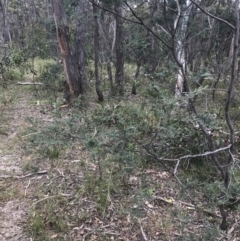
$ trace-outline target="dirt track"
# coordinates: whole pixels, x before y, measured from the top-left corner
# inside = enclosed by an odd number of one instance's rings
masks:
[[[22,165],[24,161],[23,152],[21,146],[21,141],[19,141],[19,134],[28,124],[26,121],[26,117],[34,114],[34,108],[30,108],[27,104],[26,98],[20,89],[16,95],[14,90],[15,97],[13,103],[8,104],[5,108],[0,119],[0,129],[1,131],[0,136],[1,140],[0,145],[0,189],[1,193],[0,200],[0,240],[3,241],[7,240],[10,241],[27,241],[32,239],[25,236],[23,232],[23,227],[26,220],[27,204],[27,200],[26,189],[29,181],[26,177],[24,180],[20,178],[23,174]]]

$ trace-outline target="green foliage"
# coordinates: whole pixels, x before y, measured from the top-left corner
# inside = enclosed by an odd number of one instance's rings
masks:
[[[22,50],[19,49],[16,45],[12,45],[12,47],[11,48],[13,53],[12,56],[13,63],[14,63],[16,67],[21,67],[23,64],[23,67],[28,58],[25,54],[23,54]]]
[[[34,218],[31,224],[31,230],[34,236],[40,236],[38,235],[42,236],[43,234],[43,230],[45,229],[44,219],[43,215],[39,214],[35,215],[37,214],[34,214]],[[40,237],[42,238],[44,237]]]
[[[3,52],[0,55],[0,76],[1,84],[3,87],[7,87],[12,81],[16,80],[21,76],[18,70],[14,68],[15,63],[14,60],[14,53],[13,49],[9,46],[10,47],[5,48]]]
[[[26,227],[32,236],[33,235],[36,239],[37,240],[48,240],[49,234],[47,232],[52,231],[57,233],[66,232],[67,228],[67,221],[65,217],[61,212],[57,212],[56,210],[62,206],[65,201],[64,199],[60,197],[56,197],[56,198],[57,199],[53,200],[51,198],[44,200],[46,202],[38,204],[43,208],[38,210],[38,208],[34,209],[37,210],[31,214],[29,221],[30,227]]]
[[[33,24],[29,25],[28,26],[25,30],[25,37],[27,42],[27,46],[26,47],[22,52],[26,57],[27,59],[30,58],[34,58],[38,57],[42,58],[46,58],[50,57],[49,55],[50,51],[49,47],[47,40],[47,34],[46,30],[41,27],[38,23],[31,23]]]
[[[61,110],[55,109],[56,120],[54,122],[47,126],[47,128],[42,129],[40,122],[36,119],[32,118],[28,118],[28,120],[31,125],[26,134],[25,137],[27,141],[26,145],[26,149],[35,151],[34,148],[38,149],[40,155],[47,157],[51,159],[55,159],[59,157],[62,151],[70,147],[73,141],[79,141],[83,139],[82,132],[82,117],[80,113],[74,115],[69,112],[69,118],[61,119]]]
[[[154,81],[142,94],[141,99],[135,100],[112,100],[108,103],[96,104],[90,109],[78,107],[82,104],[81,98],[76,101],[72,108],[64,111],[58,108],[54,109],[55,114],[54,121],[44,128],[36,121],[30,120],[32,125],[31,134],[27,137],[32,150],[38,150],[41,155],[55,162],[63,155],[65,150],[71,149],[71,145],[84,146],[90,157],[87,164],[93,166],[93,170],[89,171],[87,165],[83,164],[84,174],[84,179],[80,193],[88,198],[93,198],[96,205],[96,213],[103,217],[107,216],[113,197],[121,194],[134,196],[132,202],[138,205],[135,209],[127,205],[123,209],[132,216],[140,218],[146,215],[144,209],[140,207],[144,201],[151,199],[155,192],[162,189],[161,185],[150,186],[146,175],[142,174],[139,178],[140,182],[133,192],[129,183],[132,176],[140,169],[143,173],[154,163],[161,164],[169,170],[174,170],[176,164],[163,159],[177,158],[183,155],[204,153],[209,150],[206,140],[199,129],[195,125],[197,121],[206,126],[217,128],[219,124],[210,112],[203,111],[197,116],[180,107],[187,104],[187,97],[178,100],[171,98],[168,91],[162,89],[158,82]],[[179,165],[179,177],[187,190],[193,204],[204,197],[212,208],[223,201],[217,199],[223,190],[223,184],[219,179],[215,166],[208,157],[183,160]],[[203,232],[201,237],[205,240],[210,239],[217,233],[215,231]],[[49,221],[57,231],[58,227],[54,220]],[[171,228],[167,219],[164,228]],[[186,235],[184,240],[190,240],[193,236]],[[200,87],[197,93],[201,94],[204,89]],[[236,181],[238,174],[236,172]]]
[[[0,102],[3,106],[3,107],[7,105],[12,103],[13,99],[13,96],[8,95],[6,92],[2,91],[0,93]]]
[[[41,63],[40,64],[38,60],[35,66],[38,66],[38,75],[35,80],[42,83],[45,84],[38,89],[38,94],[41,99],[48,99],[53,101],[56,102],[59,95],[59,92],[63,92],[63,82],[64,78],[63,74],[63,70],[62,66],[58,63],[53,61],[54,60],[45,60]]]

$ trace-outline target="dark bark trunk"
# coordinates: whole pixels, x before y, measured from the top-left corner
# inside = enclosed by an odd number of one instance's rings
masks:
[[[83,18],[85,14],[85,0],[79,0],[79,3],[77,9],[78,16],[82,18],[80,20],[79,18],[77,22],[76,35],[76,58],[78,63],[79,77],[78,87],[80,94],[83,94],[85,92],[86,88],[85,83],[86,83],[85,62],[85,37],[86,27],[85,29],[86,24]]]
[[[99,76],[98,70],[99,62],[99,32],[98,17],[97,15],[98,13],[96,5],[93,2],[93,9],[95,30],[94,37],[94,43],[95,61],[94,59],[95,67],[95,86],[96,92],[98,96],[98,100],[101,102],[104,101],[103,92],[102,94],[101,87],[101,82]]]
[[[140,71],[141,63],[142,62],[137,62],[137,68],[135,74],[135,80],[132,86],[132,92],[131,93],[135,95],[137,94],[136,87],[136,83],[138,79]]]
[[[115,44],[116,58],[116,66],[115,81],[117,85],[117,90],[120,95],[123,95],[124,93],[124,62],[123,43],[123,21],[121,17],[118,16],[122,16],[122,8],[120,4],[116,4],[114,9],[117,14],[116,16],[115,14],[116,24],[116,40]]]
[[[153,74],[156,70],[158,65],[157,50],[157,45],[155,37],[149,32],[148,31],[147,38],[149,42],[148,51],[149,54],[147,66],[147,72],[151,74]],[[149,0],[150,12],[150,19],[154,19],[157,12],[158,6],[158,1],[152,0],[150,2]],[[155,32],[155,28],[153,23],[151,20],[148,27],[152,31],[150,32]]]
[[[235,137],[235,132],[231,113],[230,111],[231,107],[234,88],[237,82],[237,60],[239,48],[240,32],[240,23],[239,4],[239,0],[236,0],[233,7],[235,8],[235,16],[236,22],[234,35],[232,60],[231,65],[231,73],[229,82],[229,86],[227,94],[227,98],[225,108],[225,118],[227,125],[229,129],[229,138],[231,146],[230,146],[229,150],[228,159],[225,166],[225,175],[223,175],[225,188],[226,190],[224,194],[229,192],[229,188],[231,179],[231,174],[230,170],[235,161],[234,159],[235,149],[234,143]],[[223,205],[219,206],[222,217],[222,222],[220,226],[221,230],[227,230],[228,226],[228,224],[226,218],[226,213],[225,213]]]

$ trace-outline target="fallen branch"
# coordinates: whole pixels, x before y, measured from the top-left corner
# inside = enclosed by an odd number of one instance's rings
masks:
[[[25,197],[27,194],[27,189],[29,188],[31,181],[30,179],[28,183],[28,184],[25,189]]]
[[[39,200],[32,204],[33,205],[29,208],[31,209],[32,208],[37,204],[45,200],[56,197],[54,196],[47,196]]]
[[[148,241],[148,239],[145,233],[141,224],[141,222],[138,218],[138,220],[140,227],[141,232],[144,240],[147,241]]]
[[[15,176],[5,175],[0,176],[0,179],[5,179],[9,178],[18,179],[24,179],[24,178],[33,176],[37,174],[38,175],[48,174],[47,173],[47,171],[45,170],[41,171],[40,171],[36,173],[30,173],[26,175],[19,176]]]
[[[164,198],[163,198],[159,196],[153,196],[153,197],[155,200],[159,200],[165,202],[169,204],[174,204],[174,203],[173,199],[166,200],[168,199]],[[169,201],[170,200],[172,201]]]
[[[170,159],[160,158],[158,159],[169,161],[179,161],[183,159],[193,158],[197,157],[201,157],[211,155],[228,149],[233,145],[229,144],[228,146],[217,149],[213,151],[209,151],[201,154],[189,155],[184,156],[174,159]]]
[[[181,201],[177,201],[181,204],[183,204],[187,206],[195,208],[195,205],[191,204],[192,203],[188,203]]]
[[[17,85],[44,85],[44,83],[38,82],[33,82],[35,83],[31,82],[17,82]]]

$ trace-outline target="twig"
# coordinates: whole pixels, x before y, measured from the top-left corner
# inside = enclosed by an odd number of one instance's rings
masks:
[[[101,6],[93,1],[88,1],[90,2],[94,5],[103,10],[107,12],[115,15],[125,20],[135,24],[141,24],[137,21],[135,21],[131,19],[126,18],[123,16],[117,13],[116,12],[106,8],[102,6]]]
[[[200,209],[201,212],[202,210],[202,212],[207,214],[211,216],[214,216],[218,218],[222,218],[223,217],[219,215],[206,209],[205,209],[198,207],[196,207]]]
[[[141,232],[143,237],[145,241],[148,241],[148,239],[142,227],[141,222],[139,219],[138,220],[140,227]]]
[[[228,135],[230,135],[230,133],[220,130],[218,130],[222,133]],[[240,134],[240,131],[234,133],[235,135]]]
[[[209,151],[202,154],[189,155],[183,156],[174,160],[177,160],[175,161],[179,160],[191,158],[200,157],[206,156],[218,153],[219,152],[229,149],[232,145],[230,143],[227,147],[223,147],[215,150],[213,151]],[[175,159],[171,159],[169,160],[173,160]]]
[[[43,198],[32,204],[30,209],[37,204],[43,201],[54,197],[55,196],[48,196],[44,198]]]
[[[234,231],[235,227],[238,223],[236,219],[235,222],[232,226],[227,233],[229,235]]]
[[[236,29],[236,27],[232,25],[232,24],[225,20],[214,15],[213,15],[205,10],[197,3],[193,0],[189,0],[196,5],[201,11],[212,18],[213,18],[222,22],[226,24],[232,28],[232,29]]]
[[[137,23],[140,25],[141,25],[146,29],[155,37],[160,41],[167,47],[171,50],[173,49],[172,46],[171,46],[164,40],[160,37],[153,31],[152,30],[152,29],[147,26],[143,21],[130,6],[127,1],[124,1],[125,5],[128,7],[132,14],[138,21]]]
[[[14,178],[15,179],[22,179],[36,175],[36,174],[39,175],[47,174],[47,171],[45,170],[41,171],[40,171],[36,173],[30,173],[26,175],[18,176],[14,176],[4,175],[0,176],[0,179]]]
[[[174,170],[174,175],[176,175],[178,167],[180,163],[180,160],[178,160]]]
[[[25,189],[25,198],[27,194],[27,189],[29,188],[31,181],[30,179],[28,182],[28,184]]]
[[[195,205],[181,201],[178,201],[178,202],[187,206],[194,207],[195,209]]]
[[[61,177],[65,177],[64,172],[59,170],[57,167],[57,170],[59,173]]]
[[[160,200],[169,204],[173,204],[173,201],[169,201],[164,198],[163,198],[159,196],[153,196],[153,198],[157,199],[155,200]]]
[[[215,150],[213,151],[209,151],[201,154],[189,155],[184,156],[177,158],[172,159],[164,158],[157,158],[157,160],[162,161],[178,161],[184,159],[199,157],[207,156],[210,155],[215,154],[222,151],[229,149],[231,146],[231,145],[230,143],[227,147],[223,147]],[[151,151],[150,154],[152,154]],[[155,155],[154,157],[156,158]]]

